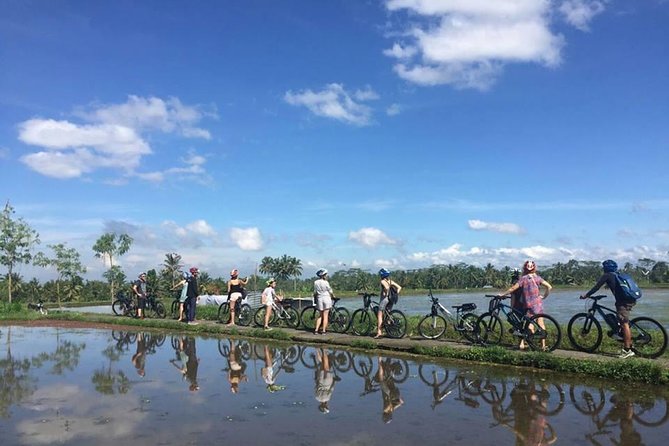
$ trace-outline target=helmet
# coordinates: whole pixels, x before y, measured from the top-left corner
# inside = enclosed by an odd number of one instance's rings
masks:
[[[190,270],[189,270],[191,274],[194,274],[199,272],[198,268],[194,267],[191,267]]]
[[[602,264],[604,272],[615,272],[618,270],[618,266],[616,262],[612,260],[609,259],[602,262]]]
[[[378,273],[381,278],[386,278],[390,276],[390,272],[389,270],[385,268],[381,268]]]
[[[146,273],[145,272],[141,272],[138,276],[138,278],[146,277]]]
[[[327,269],[322,268],[324,269],[319,269],[316,273],[317,277],[321,278],[328,274],[328,273]]]
[[[234,278],[238,276],[239,273],[238,269],[234,269],[230,272],[230,276]]]
[[[536,265],[534,261],[528,260],[524,262],[523,268],[524,272],[530,273],[535,271],[536,269]]]
[[[273,278],[271,278],[266,281],[266,285],[269,286],[273,283],[275,283],[275,279]]]

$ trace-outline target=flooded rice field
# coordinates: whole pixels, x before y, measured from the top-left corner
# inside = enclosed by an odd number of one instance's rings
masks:
[[[52,444],[87,445],[147,444],[152,445],[221,444],[362,445],[450,444],[474,445],[607,445],[664,444],[669,433],[667,392],[662,389],[599,381],[585,381],[577,377],[452,362],[422,362],[404,357],[382,356],[322,347],[138,332],[83,329],[2,326],[0,330],[0,442],[3,446]]]

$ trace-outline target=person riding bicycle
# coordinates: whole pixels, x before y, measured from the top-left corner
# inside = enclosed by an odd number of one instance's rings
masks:
[[[399,284],[390,279],[390,271],[385,268],[381,268],[378,273],[381,278],[380,283],[381,286],[379,307],[377,311],[377,332],[374,338],[378,338],[382,337],[383,311],[390,305],[394,305],[397,301],[397,299],[402,288]]]
[[[138,275],[138,280],[134,282],[132,289],[135,294],[137,298],[137,317],[144,320],[144,310],[146,306],[147,292],[146,273],[143,272]]]
[[[283,301],[283,297],[278,295],[275,290],[276,283],[275,279],[271,278],[266,281],[267,286],[262,293],[261,298],[261,302],[266,308],[264,326],[264,330],[270,330],[269,323],[271,317],[272,309],[273,304],[275,300]]]
[[[609,259],[602,262],[603,273],[595,285],[586,293],[580,296],[580,300],[588,298],[596,292],[605,284],[613,294],[615,298],[615,305],[619,322],[621,327],[623,342],[622,350],[619,357],[623,359],[636,355],[631,349],[632,343],[629,322],[630,314],[636,302],[627,298],[622,290],[619,286],[616,274],[618,270],[618,264],[614,261]]]
[[[244,294],[244,287],[248,282],[248,278],[244,279],[239,279],[239,272],[237,269],[233,269],[230,274],[231,278],[228,282],[228,297],[230,312],[230,322],[226,325],[231,326],[235,325],[235,314],[236,306],[238,299],[243,298]]]
[[[531,260],[526,260],[523,266],[523,274],[514,285],[513,285],[500,296],[511,295],[518,290],[522,290],[522,294],[523,312],[529,317],[543,313],[543,300],[547,298],[552,288],[551,284],[536,274],[536,266],[535,262]],[[546,329],[542,317],[536,321],[542,329]],[[518,347],[522,350],[526,348],[524,341],[522,339]],[[545,287],[545,295],[541,295],[540,285]],[[545,339],[542,339],[542,346],[545,350]],[[534,331],[534,326],[530,325],[530,330]]]
[[[317,319],[316,317],[314,334],[325,334],[328,326],[329,316],[329,312],[333,305],[334,293],[327,279],[328,271],[325,269],[319,269],[316,274],[318,278],[314,283],[314,294],[315,304],[319,312]]]

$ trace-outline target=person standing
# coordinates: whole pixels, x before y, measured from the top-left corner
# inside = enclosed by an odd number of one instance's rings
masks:
[[[325,269],[319,269],[316,274],[318,278],[314,283],[314,293],[315,303],[319,314],[316,319],[314,334],[319,334],[319,326],[320,328],[320,334],[326,334],[329,321],[329,312],[333,304],[334,295],[327,276],[329,272]]]
[[[519,289],[522,289],[522,300],[524,303],[524,313],[529,317],[543,313],[543,300],[547,298],[552,288],[551,284],[536,274],[536,265],[534,261],[528,260],[523,264],[523,274],[518,281],[507,290],[503,295],[511,295]],[[542,329],[545,329],[543,318],[539,318],[537,322]],[[525,349],[524,340],[520,341],[519,349]],[[541,285],[546,289],[544,295],[541,294]],[[545,339],[542,338],[542,346],[545,350]],[[530,325],[530,331],[534,332],[534,326]]]
[[[275,300],[281,301],[283,297],[276,294],[275,290],[276,282],[273,278],[269,278],[266,283],[267,287],[265,289],[262,293],[261,298],[261,302],[266,308],[264,324],[264,330],[272,330],[269,326],[269,322],[271,317],[272,311],[272,307]]]
[[[184,312],[184,307],[187,297],[188,285],[189,277],[188,273],[183,273],[183,277],[181,281],[174,285],[171,289],[173,291],[181,288],[181,291],[179,299],[179,316],[178,321],[181,322],[185,319]]]
[[[197,279],[199,274],[199,268],[193,267],[189,269],[190,274],[190,278],[188,279],[187,298],[186,303],[188,307],[187,321],[189,325],[197,325],[197,322],[195,321],[196,309],[196,304],[199,293],[198,283]]]
[[[622,359],[634,356],[635,354],[631,348],[632,344],[629,322],[630,314],[636,302],[628,298],[619,286],[617,278],[618,264],[614,261],[609,259],[602,262],[603,273],[595,285],[585,294],[579,297],[584,300],[597,292],[605,283],[614,295],[617,315],[621,328],[623,343],[623,347],[619,357]]]
[[[235,318],[236,306],[237,302],[240,298],[243,299],[244,291],[244,287],[248,282],[248,278],[243,280],[238,278],[239,274],[238,269],[233,269],[230,274],[231,278],[228,282],[228,297],[230,313],[230,319],[227,325],[230,326],[235,326]]]
[[[133,286],[133,290],[137,298],[137,315],[140,319],[144,319],[144,310],[146,306],[147,292],[146,273],[142,272],[138,277],[138,280],[134,282]]]
[[[390,279],[390,271],[385,268],[381,268],[378,273],[381,278],[380,283],[381,286],[379,307],[377,313],[377,332],[374,338],[379,338],[383,336],[382,331],[383,317],[383,313],[388,305],[395,305],[402,287],[394,281]]]
[[[139,376],[144,377],[145,375],[145,371],[146,355],[147,347],[145,338],[145,334],[142,332],[138,332],[137,336],[136,347],[136,352],[131,358],[133,365],[134,365]]]

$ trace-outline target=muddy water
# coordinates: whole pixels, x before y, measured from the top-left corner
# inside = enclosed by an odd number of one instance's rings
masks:
[[[451,363],[416,362],[399,357],[370,355],[308,346],[260,343],[238,340],[169,336],[145,333],[83,329],[0,327],[0,445],[44,444],[101,445],[137,444],[158,445],[212,444],[369,445],[445,444],[480,445],[535,444],[663,444],[669,434],[669,405],[665,392],[653,387],[630,387],[614,383],[504,369]]]

